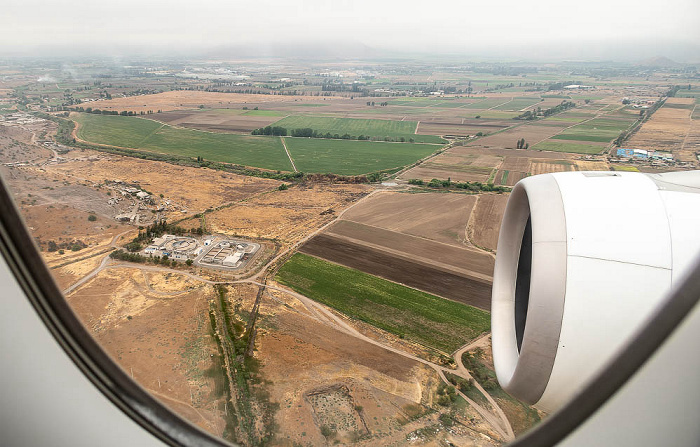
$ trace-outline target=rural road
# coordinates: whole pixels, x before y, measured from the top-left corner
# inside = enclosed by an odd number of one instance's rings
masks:
[[[294,172],[298,172],[298,171],[292,158],[290,154],[286,145],[285,139],[284,137],[280,137],[280,139],[289,159],[294,170]]]

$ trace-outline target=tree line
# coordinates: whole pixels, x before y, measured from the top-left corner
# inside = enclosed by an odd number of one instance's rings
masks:
[[[510,188],[502,186],[495,186],[491,183],[471,182],[452,182],[450,178],[446,180],[433,179],[427,183],[420,179],[409,179],[408,183],[412,185],[423,186],[442,189],[451,188],[468,190],[472,191],[495,192],[501,193],[510,191]]]
[[[337,133],[333,134],[329,132],[324,133],[310,128],[300,128],[288,130],[289,129],[279,126],[266,126],[266,127],[253,130],[250,134],[255,135],[278,136],[285,136],[289,135],[293,137],[319,138],[326,139],[343,139],[348,140],[371,141],[404,142],[414,143],[416,141],[412,138],[398,137],[392,137],[388,136],[382,137],[376,137],[365,135],[354,136],[347,133],[341,135]]]
[[[519,120],[533,120],[539,117],[543,117],[545,118],[572,108],[575,107],[575,103],[571,101],[564,100],[558,105],[554,107],[546,109],[539,107],[534,111],[528,110],[512,119]]]

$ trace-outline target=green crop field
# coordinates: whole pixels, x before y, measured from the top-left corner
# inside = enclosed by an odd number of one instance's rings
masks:
[[[511,101],[501,105],[495,108],[494,110],[507,110],[518,111],[525,108],[532,106],[541,102],[540,98],[526,97],[521,98],[515,98]]]
[[[288,113],[278,111],[268,110],[249,110],[242,114],[244,115],[253,116],[286,116],[287,114]]]
[[[272,124],[289,129],[310,128],[324,134],[328,133],[342,135],[347,134],[356,137],[361,135],[380,138],[387,137],[397,138],[404,137],[407,142],[411,137],[417,142],[443,144],[444,140],[439,137],[431,135],[418,135],[414,134],[417,125],[417,121],[401,121],[370,119],[336,118],[332,117],[304,116],[290,116]]]
[[[590,154],[596,154],[605,149],[605,146],[559,142],[549,140],[545,140],[531,147],[530,149],[573,153]]]
[[[347,175],[355,175],[395,168],[407,165],[427,156],[437,150],[441,146],[429,144],[374,142],[366,141],[302,138],[285,138],[285,142],[298,170],[303,172],[332,173]]]
[[[610,142],[618,136],[618,133],[614,132],[609,135],[591,135],[584,132],[580,133],[564,133],[556,135],[551,137],[551,139],[562,140],[584,141],[595,142]]]
[[[196,158],[200,156],[206,160],[238,164],[266,169],[292,171],[292,167],[279,137],[255,136],[206,132],[192,129],[176,128],[150,120],[134,117],[85,114],[75,114],[71,117],[79,124],[78,137],[89,142]],[[440,146],[431,144],[375,142],[365,141],[298,138],[285,138],[286,143],[298,170],[306,172],[334,173],[344,175],[354,175],[401,167],[412,163],[436,151]]]
[[[310,298],[336,309],[352,318],[366,322],[389,332],[426,346],[450,353],[472,340],[482,333],[489,330],[490,318],[487,312],[413,289],[352,269],[334,264],[309,256],[297,253],[280,269],[276,277],[277,281]]]
[[[78,137],[89,142],[183,156],[194,157],[200,156],[207,160],[239,164],[267,169],[291,171],[292,167],[279,138],[213,133],[172,127],[151,120],[132,117],[79,114],[72,117],[79,124]]]
[[[464,108],[467,109],[489,109],[494,107],[499,106],[511,100],[509,97],[503,97],[501,98],[488,98],[481,101],[465,105]]]

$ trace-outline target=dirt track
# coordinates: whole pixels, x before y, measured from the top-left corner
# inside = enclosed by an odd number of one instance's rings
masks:
[[[315,237],[301,247],[300,251],[312,255],[375,275],[459,302],[477,307],[486,310],[490,309],[491,284],[487,281],[454,273],[445,269],[438,268],[431,264],[401,258],[386,252],[352,243],[338,237],[323,234]]]

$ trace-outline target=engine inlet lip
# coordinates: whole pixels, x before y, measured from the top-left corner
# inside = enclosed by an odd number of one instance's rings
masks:
[[[492,327],[494,360],[499,382],[507,392],[530,404],[534,404],[542,397],[549,381],[559,347],[559,340],[565,300],[567,252],[566,223],[561,192],[554,176],[548,174],[526,178],[514,187],[507,205],[499,237],[498,252],[494,273],[494,284],[492,294]],[[517,286],[520,260],[528,222],[531,222],[531,270],[528,275],[529,291]],[[527,269],[521,269],[521,275],[527,275]],[[523,305],[522,299],[527,299],[527,306]],[[521,295],[516,299],[516,288]],[[516,324],[516,315],[522,323]],[[528,291],[528,297],[521,296]],[[517,313],[525,312],[524,316]]]

